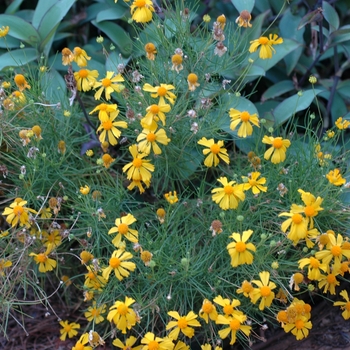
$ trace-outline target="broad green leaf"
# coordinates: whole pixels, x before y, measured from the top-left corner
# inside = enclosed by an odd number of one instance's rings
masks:
[[[336,11],[327,1],[323,1],[322,4],[323,11],[323,15],[325,19],[329,24],[329,29],[330,33],[331,33],[339,28],[339,17]]]
[[[302,18],[298,26],[298,29],[300,29],[309,24],[313,22],[317,22],[322,21],[323,18],[322,13],[322,9],[315,9],[317,10],[308,13]]]
[[[104,10],[99,12],[96,17],[96,21],[97,23],[102,21],[109,20],[113,20],[122,18],[127,13],[127,9],[124,7],[119,6],[115,6],[115,7]]]
[[[32,25],[17,16],[11,15],[0,15],[0,22],[1,26],[9,26],[10,28],[8,35],[20,40],[24,43],[28,43],[30,45],[34,47],[40,43],[41,39],[38,33]]]
[[[331,42],[331,46],[334,46],[341,42],[348,41],[350,40],[350,25],[346,25],[344,26],[343,26],[339,29],[333,32],[332,33],[330,37]]]
[[[130,56],[132,51],[133,45],[132,41],[129,36],[124,30],[123,28],[116,24],[108,21],[105,21],[97,23],[96,21],[92,21],[92,24],[105,33],[110,39],[119,49],[121,53],[125,56]]]
[[[36,49],[32,48],[25,48],[23,49],[13,50],[4,54],[0,56],[0,71],[6,67],[17,66],[22,66],[34,60],[38,57],[38,53]]]
[[[189,179],[191,175],[193,175],[199,166],[201,162],[201,159],[202,155],[197,151],[199,150],[188,148],[187,147],[182,150],[181,149],[181,154],[177,160],[176,159],[177,171],[178,176],[179,174],[179,179],[183,180],[185,179]]]
[[[258,0],[255,5],[255,6],[259,13],[265,12],[270,10],[271,7],[268,0]]]
[[[280,126],[296,113],[309,107],[317,95],[324,90],[317,89],[313,90],[309,90],[301,92],[299,97],[299,93],[295,95],[288,98],[282,102],[274,109],[273,113],[275,120],[275,126],[276,128]]]
[[[255,4],[255,0],[231,0],[232,3],[235,7],[239,13],[243,11],[244,10],[249,11],[247,12],[252,12],[253,9]]]
[[[293,82],[290,80],[283,80],[273,85],[264,92],[261,98],[262,103],[263,102],[269,99],[272,99],[281,95],[287,92],[289,92],[295,89]]]
[[[344,80],[338,83],[337,90],[338,93],[344,98],[350,100],[350,80],[348,79],[346,80]]]
[[[21,43],[21,41],[13,37],[7,35],[6,40],[4,40],[0,38],[0,48],[8,48],[12,49],[15,48],[19,48]]]
[[[18,10],[23,1],[24,0],[14,0],[7,8],[6,7],[5,14],[15,14],[17,10]]]
[[[61,102],[65,99],[67,90],[66,89],[66,85],[64,80],[62,76],[54,69],[50,69],[47,73],[42,76],[41,83],[43,94],[47,100],[53,103]]]
[[[95,19],[96,19],[96,14],[97,14],[101,11],[106,10],[110,8],[106,3],[95,3],[87,7],[86,12],[86,18],[83,19],[81,23],[84,23],[89,22]]]

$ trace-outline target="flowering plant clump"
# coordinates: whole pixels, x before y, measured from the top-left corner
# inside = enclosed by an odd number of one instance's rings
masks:
[[[10,54],[2,57],[0,157],[0,270],[3,324],[0,329],[6,336],[8,319],[13,318],[25,329],[21,305],[43,304],[52,311],[52,320],[63,347],[88,350],[101,346],[123,349],[223,349],[238,343],[247,348],[260,341],[257,330],[278,326],[297,340],[305,339],[313,330],[313,293],[334,298],[334,305],[345,320],[350,318],[349,296],[343,286],[349,278],[350,245],[348,229],[349,177],[349,145],[347,131],[350,125],[347,115],[317,120],[314,113],[333,109],[320,106],[321,99],[332,98],[335,92],[324,90],[330,83],[312,78],[308,89],[282,99],[281,94],[290,92],[289,80],[276,82],[282,70],[293,71],[304,44],[297,44],[298,37],[289,37],[283,23],[293,16],[286,1],[273,19],[280,22],[281,31],[277,34],[262,8],[250,1],[227,4],[231,11],[211,18],[218,8],[200,18],[200,11],[189,2],[177,1],[159,4],[150,0],[109,1],[90,24],[106,35],[80,45],[65,34],[54,36],[54,29],[46,31],[48,16],[37,29],[36,22],[45,15],[37,8],[26,36],[9,15],[1,15],[0,43]],[[17,43],[24,52],[15,51],[14,57],[32,57],[39,49],[41,58],[5,65]],[[64,42],[59,60],[49,57],[52,43]],[[259,89],[264,77],[277,83],[262,93]],[[64,17],[61,2],[57,0],[51,11]],[[101,2],[88,10],[90,16],[105,5]],[[331,23],[328,32],[336,36],[336,23]],[[20,288],[26,291],[23,301],[17,293]],[[34,40],[41,43],[30,49],[24,45],[34,45]],[[336,96],[346,94],[343,88]],[[65,307],[57,307],[58,299]]]

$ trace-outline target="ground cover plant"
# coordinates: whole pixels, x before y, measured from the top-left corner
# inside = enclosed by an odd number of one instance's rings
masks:
[[[320,2],[315,9],[300,1],[252,1],[203,2],[181,1],[154,3],[150,0],[78,2],[41,0],[31,11],[21,8],[23,1],[13,1],[0,17],[1,119],[0,144],[0,184],[1,224],[0,243],[1,333],[6,338],[11,321],[25,333],[27,318],[56,317],[56,331],[62,345],[74,350],[100,348],[141,349],[201,349],[248,348],[264,340],[264,330],[279,327],[300,341],[312,332],[313,302],[322,296],[346,318],[350,318],[349,286],[348,282],[350,257],[349,226],[349,98],[347,72],[350,60],[349,27],[346,23],[345,2]],[[75,25],[97,34],[80,42]],[[28,306],[42,304],[46,310],[41,316],[28,314]],[[75,16],[76,7],[85,6],[85,16]],[[56,298],[65,305],[64,311],[53,307]]]

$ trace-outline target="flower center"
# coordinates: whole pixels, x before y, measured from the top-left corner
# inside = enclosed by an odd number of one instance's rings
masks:
[[[185,317],[181,317],[178,321],[177,324],[178,322],[178,327],[181,329],[183,329],[187,327],[188,325],[187,321],[186,321]]]
[[[14,214],[17,216],[21,216],[23,214],[24,210],[25,209],[21,206],[15,206],[13,210]]]
[[[149,133],[147,136],[147,140],[150,142],[154,142],[156,139],[156,135],[153,133]]]
[[[305,215],[310,217],[315,216],[315,210],[313,206],[306,206],[304,210]]]
[[[334,284],[336,282],[336,278],[334,274],[329,274],[327,277],[327,282],[330,284]]]
[[[108,120],[104,122],[102,122],[103,129],[104,128],[106,130],[108,130],[112,129],[113,126],[112,121]]]
[[[214,145],[210,146],[210,149],[212,153],[217,154],[220,152],[220,146],[217,144],[212,144]]]
[[[209,302],[206,302],[202,307],[204,313],[210,314],[213,310],[214,309],[213,305]]]
[[[19,85],[24,85],[25,83],[25,79],[23,75],[19,74],[17,74],[14,79],[16,84]]]
[[[109,265],[113,268],[118,268],[120,266],[121,260],[120,262],[119,258],[113,257],[115,258],[111,258],[109,262]]]
[[[148,349],[151,350],[158,350],[159,348],[159,343],[153,340],[154,341],[150,341],[148,344]]]
[[[134,3],[135,6],[140,8],[141,7],[145,7],[146,3],[146,1],[144,0],[136,0]]]
[[[295,322],[295,326],[298,330],[299,328],[299,330],[304,328],[304,322],[300,319]]]
[[[228,315],[233,313],[234,311],[233,307],[229,304],[227,306],[226,304],[223,308],[224,313]]]
[[[252,285],[250,284],[252,283],[247,282],[243,282],[242,287],[243,292],[246,293],[250,293],[253,289]]]
[[[271,291],[270,287],[266,286],[264,286],[260,288],[260,292],[263,297],[268,297],[271,293]]]
[[[258,40],[261,45],[265,45],[268,43],[269,39],[266,37],[260,37]]]
[[[180,55],[176,54],[172,56],[172,63],[176,65],[180,65],[182,62],[182,57]]]
[[[234,188],[232,186],[228,185],[224,187],[224,191],[226,195],[232,195],[234,192]]]
[[[37,255],[37,260],[39,263],[43,263],[46,262],[47,258],[45,254],[43,253],[41,253]]]
[[[165,96],[167,92],[166,88],[162,87],[159,87],[157,91],[158,95],[161,96]]]
[[[74,50],[75,55],[79,55],[78,56],[82,54],[82,49],[78,47],[75,47]]]
[[[248,122],[250,119],[250,115],[247,111],[243,111],[241,114],[240,118],[242,122]]]
[[[100,311],[97,309],[92,309],[91,311],[91,315],[95,317],[100,315]]]
[[[159,113],[159,106],[154,104],[155,105],[151,105],[149,109],[152,114],[156,114]]]
[[[346,303],[345,307],[347,311],[350,311],[350,301]]]
[[[153,43],[149,43],[145,45],[145,49],[147,53],[153,53],[154,49],[155,51],[155,45]]]
[[[84,345],[80,343],[79,343],[75,345],[75,349],[78,350],[84,350]]]
[[[124,223],[121,223],[118,227],[118,232],[123,235],[125,235],[128,231],[128,225]]]
[[[128,311],[128,307],[123,303],[121,304],[117,307],[118,314],[119,313],[121,315],[126,315]]]
[[[241,253],[245,251],[246,249],[246,244],[243,242],[237,242],[236,245],[236,251]]]
[[[80,78],[84,78],[88,77],[88,71],[85,69],[81,69],[79,72],[79,74]]]
[[[137,168],[140,168],[142,165],[142,159],[136,158],[135,158],[132,163],[133,163],[133,166]]]
[[[320,244],[325,245],[327,245],[329,242],[329,238],[327,234],[322,234],[319,238],[319,240]]]
[[[257,185],[257,181],[253,179],[249,179],[248,181],[251,186],[256,186]]]
[[[302,215],[297,213],[298,214],[295,214],[292,216],[292,220],[294,224],[298,224],[297,225],[301,223],[303,219]]]
[[[230,326],[231,330],[236,330],[236,331],[240,329],[240,322],[238,320],[234,319],[230,321]]]
[[[281,139],[279,137],[278,139],[274,139],[273,143],[273,147],[277,149],[280,149],[283,145],[283,143]]]
[[[340,256],[342,254],[342,250],[341,247],[337,246],[333,246],[331,249],[331,252],[333,256]]]
[[[189,83],[193,84],[197,83],[198,79],[197,75],[193,73],[192,73],[188,75],[188,79]]]
[[[105,88],[110,86],[112,83],[110,79],[106,78],[105,77],[102,81],[102,84]]]
[[[65,325],[64,328],[65,332],[69,333],[72,329],[72,326],[70,325]]]
[[[312,266],[314,268],[318,268],[320,264],[319,260],[318,260],[315,258],[311,257],[310,260],[310,266]]]
[[[293,276],[293,281],[294,279],[295,283],[299,284],[300,283],[304,280],[304,278],[303,274],[299,273],[295,273]]]
[[[90,280],[92,280],[96,278],[96,276],[91,270],[87,275]]]

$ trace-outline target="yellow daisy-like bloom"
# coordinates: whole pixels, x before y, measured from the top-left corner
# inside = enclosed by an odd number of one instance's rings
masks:
[[[211,191],[213,193],[212,200],[220,206],[223,210],[234,209],[238,207],[239,202],[245,200],[245,195],[243,191],[242,185],[235,185],[235,181],[228,182],[227,177],[221,177],[217,180],[223,185],[223,188],[216,188]]]
[[[108,140],[109,143],[113,146],[117,144],[118,143],[117,139],[121,136],[121,131],[117,128],[127,128],[128,124],[124,121],[115,121],[115,120],[119,114],[119,110],[116,111],[112,112],[111,111],[109,118],[101,122],[101,123],[96,132],[102,131],[101,132],[99,136],[99,141],[102,143]]]
[[[130,181],[132,179],[141,180],[145,183],[151,181],[151,174],[154,170],[154,166],[149,160],[143,159],[148,154],[143,153],[139,153],[137,149],[137,145],[133,145],[128,148],[130,152],[133,157],[133,161],[127,164],[122,168],[123,172],[127,172],[127,177]]]
[[[272,154],[271,162],[274,164],[277,164],[284,161],[286,157],[286,152],[287,148],[291,145],[291,142],[287,139],[282,139],[282,137],[277,137],[275,138],[271,136],[270,137],[265,135],[262,141],[263,143],[267,144],[272,145],[264,154],[264,159],[269,160]]]
[[[43,230],[42,233],[42,241],[44,246],[47,247],[51,244],[54,247],[56,247],[61,244],[62,240],[62,238],[59,230],[57,229],[50,231],[50,233],[47,233],[49,232]]]
[[[178,202],[177,192],[175,191],[170,191],[169,193],[165,193],[164,196],[168,203],[172,204],[176,204],[174,203]]]
[[[193,327],[200,327],[201,325],[198,321],[197,319],[198,315],[191,311],[185,316],[180,316],[178,312],[174,311],[170,311],[169,310],[168,315],[176,319],[176,321],[171,321],[167,324],[166,329],[167,330],[174,328],[169,334],[169,338],[176,341],[179,335],[180,331],[186,336],[190,338],[194,336],[195,331]]]
[[[264,36],[252,41],[250,41],[251,46],[250,44],[249,52],[252,53],[256,51],[260,46],[259,57],[262,59],[267,59],[272,58],[272,54],[276,52],[272,45],[276,45],[284,43],[282,38],[278,38],[278,35],[274,34],[270,34],[268,38]]]
[[[312,322],[308,321],[306,317],[300,316],[292,323],[286,323],[283,327],[283,328],[287,333],[291,331],[291,333],[295,336],[297,340],[300,340],[308,336],[309,332],[309,331],[312,327]]]
[[[326,174],[326,177],[330,183],[336,186],[341,186],[345,184],[346,183],[346,179],[344,179],[340,173],[339,169],[335,169],[330,171],[328,172],[330,173]]]
[[[111,272],[114,271],[116,278],[120,281],[129,276],[131,271],[132,273],[136,268],[135,263],[127,261],[133,258],[132,254],[121,249],[118,249],[113,252],[111,257],[109,261],[109,265],[107,268],[103,269],[102,276],[108,281]]]
[[[80,253],[81,263],[82,264],[86,264],[90,262],[94,257],[90,252],[84,250]]]
[[[236,318],[232,317],[226,317],[222,315],[219,315],[216,321],[217,324],[228,325],[229,327],[223,329],[218,332],[219,335],[221,339],[225,339],[226,338],[230,335],[231,338],[230,345],[233,345],[236,341],[237,332],[242,331],[247,337],[251,334],[250,333],[252,327],[251,326],[243,325],[242,322],[244,322],[246,318],[246,316],[244,316],[244,320],[242,321]]]
[[[157,132],[156,129],[146,128],[144,128],[137,138],[138,146],[138,150],[143,153],[150,154],[151,148],[154,153],[158,155],[162,153],[161,149],[160,148],[157,143],[157,142],[164,145],[168,145],[168,144],[171,140],[168,138],[164,129],[159,129]]]
[[[62,51],[62,63],[64,66],[69,65],[73,62],[74,58],[74,55],[72,51],[68,48],[64,48]]]
[[[99,75],[97,70],[80,69],[79,71],[74,73],[74,76],[77,83],[77,87],[78,91],[85,91],[83,92],[89,91],[93,88],[95,83],[98,76]]]
[[[89,194],[90,190],[90,187],[87,185],[84,186],[79,188],[81,189],[79,190],[81,194],[85,195]]]
[[[210,300],[206,299],[203,300],[202,306],[199,312],[199,316],[204,319],[206,323],[208,323],[210,318],[212,321],[216,321],[218,314],[216,310],[216,308]]]
[[[262,192],[266,192],[268,187],[264,186],[263,186],[266,182],[266,178],[263,177],[259,179],[257,178],[262,174],[259,172],[251,172],[248,177],[241,176],[245,183],[243,187],[245,191],[251,189],[254,195],[255,195],[259,194],[262,190]]]
[[[99,112],[98,117],[101,123],[106,121],[109,119],[110,113],[119,111],[118,110],[118,108],[117,104],[107,104],[103,103],[98,105],[88,114],[92,114],[96,112],[97,111]]]
[[[9,207],[5,207],[4,211],[3,211],[2,215],[7,216],[6,219],[7,223],[10,224],[12,227],[16,227],[19,223],[20,225],[21,226],[25,226],[28,228],[31,226],[30,221],[29,212],[36,214],[38,213],[34,210],[26,207],[24,206],[28,203],[21,198],[16,198],[13,203],[11,203]]]
[[[259,280],[254,280],[251,282],[255,284],[259,287],[254,289],[251,293],[251,300],[254,305],[260,297],[261,299],[259,306],[259,310],[264,310],[265,307],[269,307],[271,305],[275,295],[273,291],[272,290],[276,288],[276,284],[270,281],[269,282],[270,274],[268,271],[264,271],[259,273],[259,274],[261,281]]]
[[[84,314],[86,318],[89,322],[93,322],[92,321],[96,324],[103,322],[104,318],[101,314],[104,314],[106,311],[106,304],[100,305],[102,306],[97,307],[96,302],[97,301],[94,301],[92,306],[90,306]]]
[[[345,119],[344,121],[342,117],[340,117],[336,120],[335,124],[338,129],[342,130],[347,129],[350,125],[350,121],[346,120]]]
[[[143,345],[135,346],[136,347],[132,346],[136,343],[137,339],[137,338],[133,336],[129,336],[125,341],[125,345],[120,339],[117,338],[114,340],[112,344],[118,348],[122,349],[123,350],[142,350],[140,349],[144,346]]]
[[[83,333],[77,342],[76,342],[75,346],[72,347],[72,350],[93,350],[91,346],[87,346],[87,345],[89,342],[89,335],[88,333],[84,333],[84,335]]]
[[[142,344],[146,344],[142,347],[142,350],[173,350],[174,348],[174,344],[171,339],[167,338],[162,338],[156,337],[153,333],[149,332],[144,335],[141,341]]]
[[[79,67],[83,67],[87,66],[87,60],[89,60],[92,58],[88,56],[85,50],[84,50],[79,47],[75,47],[73,51],[74,55],[74,62],[76,62]]]
[[[99,88],[95,94],[94,97],[96,100],[100,100],[102,94],[104,90],[105,92],[105,97],[107,101],[111,99],[111,93],[115,92],[120,93],[125,87],[121,84],[117,84],[124,81],[124,78],[120,75],[122,74],[118,74],[114,77],[113,78],[114,72],[110,71],[107,71],[106,76],[106,77],[95,83],[93,87],[95,89]]]
[[[309,265],[308,268],[308,278],[311,280],[320,280],[321,276],[321,270],[325,272],[327,271],[328,267],[328,265],[324,263],[321,263],[320,260],[314,257],[309,257],[311,258],[303,258],[298,261],[299,264],[299,268],[303,269],[305,266]]]
[[[136,186],[138,189],[141,194],[146,191],[145,190],[142,184],[142,181],[146,186],[146,188],[149,188],[150,184],[150,181],[143,181],[141,175],[135,174],[137,175],[134,175],[130,184],[127,188],[129,190],[133,190]],[[139,178],[137,177],[138,175],[139,177]]]
[[[173,90],[176,88],[172,85],[168,84],[160,84],[160,86],[157,86],[153,87],[149,84],[147,83],[143,85],[143,90],[147,92],[152,92],[151,97],[156,98],[160,97],[159,98],[159,104],[162,105],[166,104],[165,99],[166,99],[172,104],[174,104],[176,97],[176,95],[169,90]]]
[[[114,323],[116,325],[117,329],[121,330],[123,334],[126,334],[126,329],[130,329],[136,324],[137,320],[137,316],[134,310],[130,307],[135,301],[135,300],[126,296],[124,302],[120,301],[116,301],[109,309],[110,310],[107,317],[107,320]]]
[[[0,276],[4,276],[5,274],[5,269],[12,266],[12,262],[10,260],[0,259]]]
[[[345,244],[348,242],[344,242],[343,236],[340,234],[338,234],[337,239],[333,234],[328,234],[329,240],[329,244],[326,249],[315,253],[315,258],[322,260],[322,263],[329,265],[333,258],[334,260],[334,270],[337,271],[340,269],[341,263],[344,255],[348,259],[350,259],[350,249],[345,249]]]
[[[72,338],[78,334],[77,328],[78,329],[80,329],[80,325],[74,322],[70,323],[66,320],[67,321],[60,321],[59,323],[62,327],[62,329],[60,329],[60,335],[61,333],[60,339],[63,341],[65,341],[67,336],[69,337],[67,338]]]
[[[241,10],[239,17],[238,16],[235,22],[238,24],[239,27],[245,27],[243,28],[252,27],[252,23],[251,25],[250,21],[252,17],[249,11],[245,10],[243,10],[242,12]]]
[[[154,12],[155,11],[153,5],[152,0],[135,0],[131,6],[130,8],[132,17],[133,20],[139,23],[144,23],[148,22],[152,20],[152,12]]]
[[[319,280],[318,287],[319,289],[323,288],[323,293],[327,293],[328,292],[333,295],[335,295],[336,294],[335,287],[339,285],[340,285],[340,283],[336,278],[336,274],[334,273],[329,273],[326,275],[321,275],[320,279]]]
[[[33,252],[29,254],[29,256],[33,256],[36,263],[39,264],[39,271],[43,273],[45,273],[49,271],[52,271],[55,267],[56,269],[57,264],[56,260],[49,258],[49,255],[53,249],[54,248],[52,244],[49,244],[45,252],[37,254],[33,253]]]
[[[251,243],[246,243],[253,233],[252,230],[243,231],[242,237],[239,233],[233,233],[230,237],[235,241],[228,244],[227,247],[228,252],[231,258],[231,266],[236,267],[243,264],[252,264],[254,259],[251,251],[254,252],[256,251],[256,247]]]
[[[192,73],[190,73],[187,78],[188,85],[189,89],[189,91],[195,91],[195,90],[200,84],[198,82],[198,76],[196,74]]]
[[[8,33],[10,29],[10,27],[8,26],[2,26],[0,29],[0,37],[5,37]]]
[[[291,242],[292,240],[294,245],[298,244],[299,240],[305,239],[307,237],[308,231],[308,223],[307,219],[300,214],[298,213],[286,212],[282,212],[284,213],[279,214],[279,216],[287,216],[290,218],[286,220],[281,224],[281,230],[285,233],[290,227],[290,230],[287,236],[287,238],[291,240]]]
[[[155,54],[157,53],[156,46],[152,43],[148,43],[144,46],[145,52],[146,50],[146,55],[147,59],[151,60],[155,60]]]
[[[254,288],[251,283],[246,280],[244,280],[241,285],[241,288],[237,289],[237,294],[242,294],[246,297],[250,297],[250,293],[254,290]]]
[[[226,22],[226,18],[224,14],[223,14],[219,16],[218,16],[216,21],[217,21],[220,26],[221,29],[223,30],[225,28]]]
[[[14,78],[14,80],[18,88],[21,92],[26,89],[30,89],[31,87],[28,83],[25,78],[22,74],[16,74]]]
[[[171,110],[171,106],[168,104],[154,104],[146,108],[147,113],[144,118],[142,118],[141,122],[143,123],[143,127],[148,126],[148,127],[152,125],[153,120],[157,122],[157,121],[161,120],[162,124],[165,125],[166,117],[165,113],[167,113]]]
[[[104,286],[107,284],[107,280],[102,276],[98,274],[98,272],[94,270],[94,268],[87,266],[88,273],[86,274],[85,275],[85,279],[84,286],[90,289],[99,290],[97,291],[102,291]]]
[[[343,290],[338,294],[344,298],[345,302],[341,301],[334,302],[333,306],[340,306],[342,311],[343,310],[344,310],[342,313],[342,317],[346,320],[350,319],[350,302],[348,294],[349,293],[345,290]]]
[[[116,237],[112,240],[112,244],[118,247],[123,237],[124,237],[131,242],[134,243],[138,242],[138,231],[130,228],[130,227],[133,223],[137,221],[135,217],[130,214],[125,215],[127,216],[122,216],[121,218],[117,218],[115,221],[115,226],[110,229],[108,233],[109,234],[117,233]]]
[[[223,311],[227,319],[230,316],[243,322],[246,318],[244,314],[240,311],[235,308],[241,304],[239,300],[238,299],[234,299],[231,301],[227,298],[224,299],[220,294],[219,296],[215,297],[213,301],[217,304],[223,307]]]
[[[112,163],[113,163],[115,159],[111,157],[108,153],[107,153],[103,155],[101,159],[102,159],[104,167],[107,169],[109,168]]]
[[[178,74],[183,68],[183,64],[182,66],[183,59],[181,55],[179,54],[174,54],[171,59],[172,63],[172,65],[171,70],[175,70]]]
[[[105,343],[105,342],[101,337],[96,331],[90,330],[88,340],[89,338],[89,344],[94,348],[100,345],[104,345]]]
[[[258,127],[260,127],[259,125],[259,121],[258,117],[256,113],[251,115],[250,113],[246,111],[242,111],[242,112],[232,108],[229,110],[229,114],[231,119],[230,128],[231,130],[235,130],[237,126],[241,123],[241,125],[238,130],[237,135],[240,137],[246,138],[248,136],[252,135],[253,131],[253,129],[252,124]]]
[[[212,350],[212,346],[210,344],[206,343],[207,344],[201,345],[201,349],[204,350]],[[216,350],[222,350],[222,347],[216,346],[215,345],[215,349],[213,345],[213,349]]]
[[[210,167],[214,166],[216,167],[219,163],[220,159],[222,159],[225,163],[229,164],[229,157],[227,151],[227,149],[223,147],[225,143],[221,140],[219,140],[216,144],[213,138],[208,140],[208,139],[204,137],[196,143],[203,146],[208,148],[203,150],[203,155],[209,155],[205,158],[204,163],[205,166]]]

